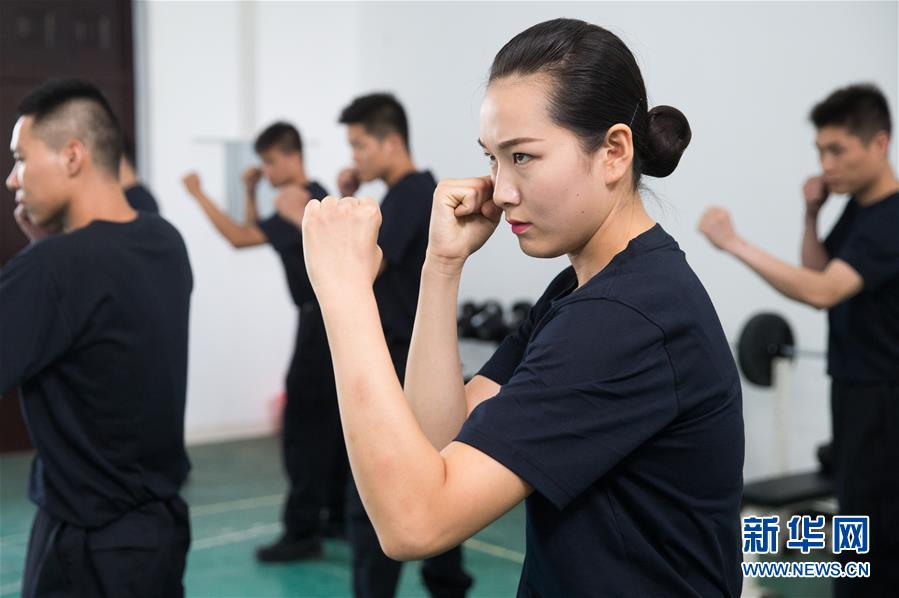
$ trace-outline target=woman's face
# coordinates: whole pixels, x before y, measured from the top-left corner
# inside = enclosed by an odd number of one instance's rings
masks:
[[[591,155],[586,154],[574,133],[553,123],[548,112],[547,79],[541,75],[522,77],[512,77],[494,81],[488,87],[480,112],[480,142],[489,160],[494,187],[494,201],[503,211],[524,252],[532,257],[555,257],[578,252],[597,232],[611,209],[612,203],[603,156],[606,150],[601,147]]]

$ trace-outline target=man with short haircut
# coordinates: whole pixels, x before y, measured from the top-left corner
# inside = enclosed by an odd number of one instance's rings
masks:
[[[403,381],[417,305],[421,273],[426,253],[432,198],[437,183],[430,171],[416,171],[409,148],[408,122],[404,108],[391,94],[376,93],[357,98],[341,112],[339,123],[347,125],[347,137],[352,150],[354,167],[341,172],[338,182],[340,193],[345,196],[353,196],[361,183],[381,179],[389,188],[381,204],[382,222],[378,239],[383,257],[374,291],[387,344],[399,379]],[[394,595],[402,564],[388,558],[382,551],[374,529],[365,511],[355,486],[350,479],[347,494],[347,528],[353,554],[353,587],[357,598],[390,598]],[[431,595],[437,597],[464,597],[472,581],[462,567],[461,546],[426,560],[421,568],[423,580]]]
[[[258,134],[254,148],[263,165],[247,168],[242,175],[245,193],[243,223],[236,222],[207,196],[196,173],[185,175],[184,184],[216,229],[234,248],[241,249],[269,244],[281,259],[292,299],[299,311],[295,348],[286,378],[286,400],[283,413],[282,440],[283,460],[288,479],[288,493],[283,512],[284,532],[275,542],[257,549],[256,558],[263,562],[288,562],[322,557],[322,536],[342,536],[344,528],[343,506],[348,464],[342,438],[333,369],[320,309],[306,273],[300,231],[293,221],[301,218],[309,198],[321,199],[328,194],[323,187],[306,176],[302,139],[294,125],[277,121]],[[263,176],[279,191],[275,201],[276,213],[260,221],[256,201],[257,186]]]
[[[870,517],[870,553],[840,552],[840,562],[855,561],[870,562],[871,578],[835,578],[835,596],[881,597],[899,595],[899,387],[899,183],[888,157],[891,134],[891,120],[886,97],[872,85],[854,85],[837,90],[813,108],[810,117],[817,131],[816,142],[823,173],[805,181],[805,226],[801,248],[802,267],[791,266],[737,236],[726,212],[713,207],[703,217],[699,227],[715,246],[736,256],[785,296],[829,312],[828,372],[832,379],[831,396],[835,488],[841,514]],[[817,222],[820,209],[831,193],[851,195],[840,218],[826,238],[819,238]]]
[[[177,230],[157,215],[135,211],[127,203],[118,179],[122,140],[120,128],[104,96],[91,84],[72,80],[43,84],[22,101],[10,143],[15,163],[5,183],[16,194],[16,221],[32,242],[0,271],[0,394],[20,384],[22,410],[35,450],[28,495],[38,507],[30,537],[22,586],[23,596],[181,596],[184,567],[190,540],[188,510],[178,494],[190,467],[184,445],[184,416],[187,371],[188,321],[192,276],[186,248]]]

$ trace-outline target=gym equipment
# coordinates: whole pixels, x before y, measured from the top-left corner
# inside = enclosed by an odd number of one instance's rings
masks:
[[[457,331],[460,339],[475,339],[497,343],[501,342],[507,335],[517,329],[526,318],[534,305],[530,302],[522,299],[513,304],[507,318],[501,304],[495,300],[488,300],[483,303],[468,301],[460,304],[457,316]]]
[[[795,354],[793,333],[787,321],[776,313],[761,313],[751,317],[742,330],[738,343],[737,357],[740,368],[747,380],[754,384],[766,387],[772,387],[775,358],[781,358],[791,361]]]
[[[472,317],[481,309],[481,306],[471,301],[466,301],[460,305],[457,316],[457,333],[459,338],[475,338],[475,333],[471,321]]]
[[[790,417],[790,383],[791,363],[800,355],[821,357],[822,353],[809,351],[801,352],[796,349],[794,334],[788,322],[780,315],[773,313],[760,313],[751,317],[742,329],[737,346],[737,360],[743,375],[750,383],[764,387],[774,387],[776,411],[778,469],[779,475],[745,484],[743,492],[743,507],[752,508],[783,509],[812,501],[819,501],[833,496],[833,483],[831,478],[830,445],[825,445],[817,448],[820,469],[796,473],[787,473],[788,424]]]
[[[828,466],[821,462],[821,468],[817,470],[777,476],[755,481],[744,485],[742,502],[744,506],[749,505],[771,509],[781,509],[789,506],[807,502],[825,499],[833,496],[833,485],[832,474]],[[818,446],[817,452],[820,456],[822,451],[830,452],[830,444]]]
[[[471,324],[474,329],[476,338],[483,340],[492,341],[498,343],[506,336],[508,329],[506,325],[502,306],[496,300],[488,300],[483,305],[481,309],[471,317]]]
[[[737,345],[737,360],[743,375],[750,383],[764,387],[774,387],[776,408],[777,441],[780,476],[747,484],[744,488],[744,502],[763,506],[774,507],[828,496],[832,494],[830,449],[829,444],[818,448],[818,458],[822,468],[816,471],[787,475],[787,449],[790,402],[789,398],[791,363],[798,356],[824,357],[822,352],[796,350],[794,333],[786,319],[775,313],[766,312],[753,315],[743,327]]]
[[[736,346],[737,361],[744,378],[752,384],[764,387],[774,387],[776,416],[775,417],[778,464],[778,475],[744,484],[742,498],[742,515],[759,514],[767,515],[779,511],[794,514],[817,514],[828,510],[819,506],[833,497],[834,490],[831,476],[830,445],[818,446],[817,453],[820,469],[788,474],[788,449],[790,409],[791,365],[798,355],[821,357],[821,352],[802,352],[796,349],[794,333],[785,318],[775,313],[760,313],[751,317],[743,327]],[[744,579],[744,595],[764,595],[753,577]],[[757,560],[754,555],[747,555],[747,561]]]
[[[517,329],[529,314],[532,304],[524,300],[514,303],[507,318],[500,303],[495,300],[489,300],[482,303],[467,301],[459,305],[457,316],[457,329],[459,340],[459,347],[463,373],[463,378],[466,382],[474,376],[493,354],[497,346],[508,334]]]
[[[779,473],[785,474],[787,469],[788,441],[788,433],[790,417],[790,402],[788,394],[790,386],[791,362],[795,356],[794,337],[791,327],[783,317],[776,313],[758,313],[751,317],[742,329],[737,345],[737,360],[744,377],[751,383],[763,387],[774,387],[776,416],[775,421]]]

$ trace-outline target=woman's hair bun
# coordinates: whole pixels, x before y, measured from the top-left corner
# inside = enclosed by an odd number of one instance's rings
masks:
[[[681,111],[671,106],[660,105],[651,109],[648,114],[648,154],[642,169],[644,174],[659,178],[668,176],[675,170],[683,153],[691,141],[691,130],[687,119]]]

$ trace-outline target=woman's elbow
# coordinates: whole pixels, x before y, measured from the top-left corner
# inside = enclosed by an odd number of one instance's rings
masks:
[[[431,527],[426,525],[397,525],[394,529],[386,530],[378,529],[377,534],[382,551],[390,558],[397,561],[421,560],[442,552],[437,535]]]
[[[381,548],[385,555],[396,561],[406,561],[419,560],[425,557],[421,547],[416,542],[397,539],[392,539],[388,541],[381,539],[380,542]]]
[[[430,555],[428,544],[422,538],[409,535],[399,536],[401,535],[384,536],[380,534],[378,535],[381,548],[385,555],[394,560],[399,561],[407,561],[418,560],[426,558]]]

